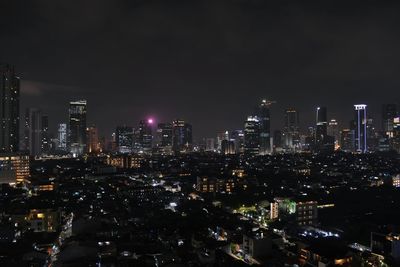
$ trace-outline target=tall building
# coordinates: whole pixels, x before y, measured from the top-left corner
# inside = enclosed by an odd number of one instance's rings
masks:
[[[81,155],[85,152],[86,142],[86,122],[87,104],[87,100],[79,100],[77,101],[71,101],[69,109],[69,151],[75,156]]]
[[[220,151],[222,150],[222,141],[227,140],[229,140],[229,132],[227,131],[220,131],[222,132],[218,132],[217,135],[216,139],[217,141],[217,150]]]
[[[166,154],[170,154],[172,153],[173,139],[173,130],[172,123],[159,123],[157,129],[157,144],[161,153]]]
[[[8,65],[0,65],[0,121],[1,125],[0,130],[0,152],[17,152],[19,149],[19,123],[20,119],[19,108],[20,84],[20,79],[16,76],[14,68]]]
[[[333,137],[334,139],[335,149],[337,149],[339,148],[340,134],[338,123],[335,119],[331,119],[328,124],[327,131],[327,135]]]
[[[9,183],[13,184],[18,183],[22,183],[28,178],[30,174],[29,163],[29,157],[30,156],[16,153],[6,153],[0,155],[0,184],[5,183]]]
[[[152,143],[153,139],[152,130],[153,122],[152,118],[147,120],[141,120],[139,124],[138,135],[138,142],[140,146],[140,151],[146,153],[150,153],[152,149]]]
[[[93,126],[91,126],[87,128],[87,144],[86,148],[88,153],[99,153],[101,152],[100,139],[99,141],[98,131],[97,127]]]
[[[355,132],[355,145],[357,152],[363,153],[367,152],[368,148],[367,147],[367,105],[363,104],[356,104],[358,105],[354,105],[355,111],[355,126],[354,124]]]
[[[343,129],[340,133],[340,146],[341,150],[348,152],[354,152],[355,150],[355,137],[354,130],[350,129]]]
[[[49,154],[50,152],[51,147],[51,143],[49,129],[49,122],[48,117],[47,115],[43,115],[41,119],[41,153],[44,154]]]
[[[25,147],[31,156],[38,156],[42,154],[42,127],[43,127],[41,110],[36,108],[26,108],[25,119],[24,139]]]
[[[263,99],[260,105],[258,106],[256,116],[258,117],[260,124],[260,154],[263,155],[267,154],[267,153],[271,152],[271,143],[270,116],[270,112],[269,105],[270,105],[267,100]]]
[[[173,128],[173,150],[175,153],[178,152],[188,152],[191,150],[193,142],[192,129],[192,125],[188,123],[183,120],[176,120],[172,122]]]
[[[215,149],[215,139],[213,138],[206,138],[205,141],[205,151],[214,151]]]
[[[327,119],[327,108],[325,107],[317,107],[316,112],[316,120],[315,139],[317,149],[321,148],[324,144],[326,140],[327,132],[327,128],[328,124]]]
[[[248,116],[247,120],[245,121],[244,128],[244,153],[247,155],[259,155],[260,151],[260,123],[258,117],[254,116]]]
[[[59,123],[57,127],[57,139],[58,141],[57,150],[63,151],[67,151],[67,124],[65,123]]]
[[[119,153],[131,153],[133,149],[133,139],[134,131],[133,127],[125,126],[118,126],[116,129],[116,134],[115,136],[117,149]]]
[[[392,135],[393,131],[394,118],[398,117],[397,116],[397,105],[395,104],[384,104],[382,107],[382,128],[385,133],[390,136]]]
[[[300,144],[299,120],[299,114],[297,110],[292,108],[288,109],[287,108],[285,112],[284,131],[284,147],[287,149],[291,150],[295,150],[299,148]]]
[[[235,152],[238,153],[243,153],[244,151],[244,131],[242,130],[233,130],[231,133],[231,140],[235,141],[234,142],[235,148]]]

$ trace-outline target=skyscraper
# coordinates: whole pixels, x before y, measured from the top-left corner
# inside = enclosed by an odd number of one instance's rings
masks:
[[[299,114],[297,110],[293,108],[288,108],[290,109],[286,109],[285,113],[284,130],[284,146],[286,149],[295,150],[299,148],[300,144],[299,122]]]
[[[152,127],[153,121],[152,119],[148,119],[146,120],[142,120],[139,122],[138,137],[138,142],[140,146],[140,151],[146,153],[150,153],[152,149],[152,140],[153,142]]]
[[[65,123],[59,123],[57,129],[58,127],[58,134],[57,138],[58,140],[58,144],[57,149],[61,151],[67,151],[67,124]]]
[[[41,153],[44,154],[49,154],[50,152],[51,143],[50,139],[49,130],[49,120],[47,115],[43,115],[41,119]]]
[[[157,130],[158,138],[158,146],[159,146],[162,153],[165,153],[169,154],[172,152],[173,138],[173,130],[172,123],[159,123],[158,126]]]
[[[331,119],[328,124],[327,130],[327,134],[328,136],[332,136],[334,138],[335,148],[336,150],[339,146],[340,133],[338,123],[336,120],[337,119]]]
[[[20,79],[16,76],[14,68],[8,65],[0,65],[0,121],[1,125],[0,130],[0,152],[17,152],[19,149],[19,123],[20,119],[19,108],[20,84]]]
[[[325,142],[327,134],[327,128],[328,124],[327,119],[327,108],[325,107],[317,107],[316,112],[316,129],[315,134],[316,134],[315,138],[316,146],[317,149],[321,148]]]
[[[363,104],[356,104],[355,106],[354,104],[355,112],[355,146],[357,150],[357,152],[361,152],[363,153],[367,152],[367,105]]]
[[[69,109],[69,149],[71,153],[75,156],[81,155],[85,152],[86,142],[86,122],[87,104],[86,100],[80,100],[76,101],[71,101]]]
[[[91,126],[87,128],[87,146],[86,148],[88,153],[97,153],[101,152],[100,142],[99,139],[98,135],[98,131],[97,127],[93,126]]]
[[[183,120],[177,120],[173,121],[172,126],[173,124],[173,149],[175,153],[178,152],[187,152],[191,150],[193,140],[192,139],[192,125],[188,123]]]
[[[134,130],[132,127],[126,126],[118,126],[116,129],[116,143],[117,149],[119,153],[131,153],[133,148],[133,140]]]
[[[271,145],[270,141],[271,137],[270,128],[270,111],[269,107],[270,103],[266,100],[264,98],[259,106],[258,105],[256,116],[258,117],[260,124],[260,155],[264,155],[270,152],[271,150]]]
[[[254,155],[259,155],[260,151],[260,124],[259,119],[255,116],[248,116],[248,117],[244,124],[244,153],[249,156]]]
[[[30,156],[38,156],[42,154],[42,114],[40,109],[34,108],[27,108],[25,115],[25,120],[24,139],[25,147],[29,152]]]
[[[382,128],[385,133],[390,136],[393,135],[393,132],[394,118],[398,117],[397,116],[397,105],[395,104],[384,104],[382,107]]]

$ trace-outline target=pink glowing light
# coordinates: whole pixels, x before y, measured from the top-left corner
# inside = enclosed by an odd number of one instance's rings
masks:
[[[149,124],[153,124],[154,122],[155,121],[151,118],[149,118],[148,121]]]

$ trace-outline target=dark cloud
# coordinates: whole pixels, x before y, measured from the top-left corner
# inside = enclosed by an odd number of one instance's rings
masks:
[[[162,120],[183,117],[193,122],[197,137],[213,135],[216,130],[242,127],[242,122],[261,96],[279,101],[272,110],[274,127],[280,127],[285,107],[297,107],[300,111],[303,126],[313,122],[313,108],[318,105],[328,105],[329,116],[338,118],[345,127],[352,114],[352,104],[365,101],[375,114],[379,114],[380,103],[398,102],[400,79],[398,73],[400,66],[399,3],[386,1],[329,1],[189,0],[152,0],[120,1],[90,0],[53,1],[47,0],[31,1],[5,0],[0,2],[2,38],[0,45],[0,61],[15,64],[23,79],[23,107],[35,105],[47,110],[53,123],[66,119],[67,102],[72,99],[88,98],[89,104],[89,119],[108,135],[118,122],[135,125],[140,118],[152,114]]]

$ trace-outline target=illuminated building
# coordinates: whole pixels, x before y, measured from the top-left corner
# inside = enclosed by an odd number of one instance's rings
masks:
[[[271,202],[270,205],[270,219],[273,220],[278,219],[279,217],[279,204],[275,202]]]
[[[147,120],[142,120],[139,122],[138,137],[138,143],[140,147],[140,152],[145,153],[150,153],[152,149],[152,144],[153,140],[152,129],[153,122],[152,118]]]
[[[393,137],[391,140],[391,148],[399,153],[400,153],[400,117],[395,117],[393,121]]]
[[[335,119],[331,119],[328,124],[327,130],[327,134],[328,136],[332,136],[334,139],[335,145],[335,149],[336,151],[339,147],[340,133],[338,123]]]
[[[244,131],[242,130],[235,130],[231,132],[231,140],[235,141],[234,142],[235,149],[236,153],[243,153],[244,151]]]
[[[397,113],[397,105],[395,104],[385,104],[383,105],[382,106],[382,128],[385,133],[391,137],[391,135],[394,129],[394,118],[396,118],[398,114]]]
[[[217,141],[217,151],[221,151],[222,149],[222,141],[227,140],[229,140],[229,133],[228,131],[224,131],[222,132],[218,132],[217,135],[216,139]]]
[[[318,216],[318,212],[317,207],[318,209],[318,203],[315,201],[308,201],[304,202],[297,202],[296,205],[296,220],[299,226],[308,225],[315,225],[317,222]]]
[[[236,153],[235,150],[235,145],[234,141],[230,140],[223,140],[221,144],[221,153],[227,155],[231,155]]]
[[[118,126],[116,129],[115,137],[116,139],[116,143],[117,149],[119,153],[131,153],[133,149],[133,142],[134,130],[132,127],[126,126]]]
[[[28,178],[30,174],[29,165],[29,156],[20,154],[0,154],[0,183],[9,183],[13,184],[18,183],[22,183]]]
[[[163,154],[171,154],[172,152],[173,138],[173,128],[171,123],[159,123],[157,128],[158,142],[157,142],[160,149]]]
[[[354,106],[356,114],[354,129],[355,127],[355,145],[357,152],[362,153],[368,152],[367,151],[367,109],[366,111],[367,105],[363,104],[358,104]]]
[[[67,124],[65,123],[59,123],[57,129],[58,127],[57,131],[58,139],[57,137],[58,143],[57,149],[62,151],[66,151],[67,149]]]
[[[87,142],[87,152],[90,153],[97,153],[101,152],[101,149],[98,135],[98,131],[97,127],[93,126],[87,128],[87,138],[86,136]]]
[[[178,152],[187,152],[191,150],[193,140],[192,139],[192,125],[182,120],[176,120],[172,122],[173,128],[173,149],[175,153]]]
[[[112,155],[107,157],[107,164],[114,167],[122,169],[136,169],[141,168],[142,165],[144,160],[143,157],[136,155],[118,154],[120,155]]]
[[[395,187],[400,188],[400,174],[392,178],[392,183],[393,187]]]
[[[86,142],[86,122],[87,104],[86,100],[80,100],[76,101],[70,101],[69,114],[69,146],[70,152],[74,155],[72,156],[77,156],[81,155],[85,152]]]
[[[11,215],[12,220],[20,227],[25,230],[30,230],[34,232],[55,232],[59,230],[60,224],[60,212],[50,209],[32,209],[26,214]]]
[[[285,149],[294,150],[298,149],[300,145],[299,123],[299,114],[297,110],[292,108],[288,109],[287,108],[285,112],[284,131],[283,139]]]
[[[0,152],[6,152],[6,153],[19,151],[19,125],[20,119],[19,108],[20,86],[20,79],[16,76],[15,72],[14,67],[7,65],[0,65],[0,121],[1,125],[0,130]]]
[[[327,108],[325,107],[317,107],[316,112],[316,119],[315,138],[316,146],[319,150],[322,147],[325,141],[327,134],[327,128],[328,124],[327,119]]]
[[[271,140],[270,119],[270,111],[269,107],[272,102],[263,99],[261,103],[257,108],[256,116],[258,117],[260,125],[260,154],[263,155],[267,154],[272,151],[271,150]]]
[[[51,143],[50,145],[49,126],[49,122],[48,117],[47,115],[43,115],[41,119],[41,153],[44,154],[48,154],[50,153],[50,149]]]
[[[244,153],[247,155],[259,155],[260,143],[260,124],[258,118],[253,116],[249,116],[245,122],[244,129]]]

